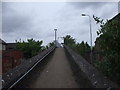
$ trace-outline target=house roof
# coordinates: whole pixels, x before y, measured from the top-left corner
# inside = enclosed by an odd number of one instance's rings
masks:
[[[0,40],[0,44],[5,44],[6,46],[6,42],[1,39]]]
[[[111,19],[108,21],[111,22],[113,20],[118,19],[119,21],[120,17],[120,13],[119,13]]]

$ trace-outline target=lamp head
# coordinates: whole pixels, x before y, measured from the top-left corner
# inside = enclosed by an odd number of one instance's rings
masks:
[[[56,31],[57,31],[57,29],[53,29]]]
[[[82,16],[86,16],[86,14],[82,14]]]

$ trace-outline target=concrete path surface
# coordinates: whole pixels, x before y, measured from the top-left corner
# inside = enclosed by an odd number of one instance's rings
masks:
[[[79,88],[76,82],[75,81],[72,71],[70,67],[69,61],[68,61],[66,56],[65,53],[64,48],[57,48],[55,51],[54,55],[50,61],[41,73],[39,77],[37,78],[36,82],[34,82],[31,86],[31,88]]]

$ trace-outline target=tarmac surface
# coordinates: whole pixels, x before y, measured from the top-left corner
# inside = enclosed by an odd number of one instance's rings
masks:
[[[70,65],[65,54],[65,52],[63,48],[57,48],[51,61],[50,61],[42,72],[41,74],[37,79],[35,83],[30,87],[33,88],[78,88],[78,87],[77,83],[76,83],[70,67]]]
[[[37,88],[84,88],[91,87],[91,85],[88,80],[83,76],[85,76],[78,68],[78,71],[76,65],[77,64],[72,65],[73,63],[74,62],[70,62],[70,56],[66,54],[65,50],[63,49],[65,48],[56,48],[54,52],[52,53],[36,66],[35,69],[34,69],[15,86],[14,88],[34,88],[32,89]],[[74,68],[75,66],[76,68]]]

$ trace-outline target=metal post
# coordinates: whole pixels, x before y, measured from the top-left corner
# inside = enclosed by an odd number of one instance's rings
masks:
[[[92,56],[93,58],[92,49],[92,35],[91,22],[91,17],[87,14],[82,14],[82,16],[88,16],[89,17],[90,27],[90,39],[91,49],[90,58],[92,64]]]
[[[92,55],[93,57],[92,52],[92,34],[91,23],[91,19],[89,15],[87,16],[89,16],[90,26],[90,35],[91,47],[91,51],[90,56],[91,62],[92,64]]]
[[[54,29],[55,33],[55,43],[56,45],[56,41],[57,33],[56,34],[57,29]]]

